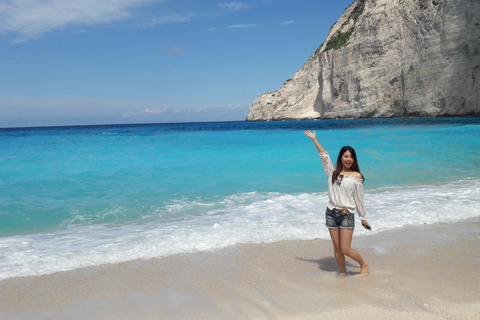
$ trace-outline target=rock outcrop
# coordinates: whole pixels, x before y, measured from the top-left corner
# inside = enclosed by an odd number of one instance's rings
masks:
[[[480,116],[480,0],[355,0],[331,28],[326,40],[291,79],[287,80],[279,90],[262,95],[252,103],[247,121],[352,118],[389,117]]]

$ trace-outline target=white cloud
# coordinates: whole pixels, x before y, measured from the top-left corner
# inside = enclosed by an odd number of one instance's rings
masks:
[[[129,122],[180,122],[203,121],[242,121],[247,117],[249,106],[241,105],[211,105],[192,109],[183,110],[177,109],[162,109],[158,108],[144,109],[140,111],[130,111],[123,113],[123,117]]]
[[[245,106],[243,105],[237,105],[230,104],[226,105],[212,105],[200,107],[194,110],[197,112],[212,111],[219,112],[223,111],[245,109]]]
[[[259,25],[257,24],[245,24],[241,25],[233,25],[227,27],[229,28],[241,28],[256,27]]]
[[[293,20],[288,20],[290,21],[286,21],[281,24],[283,25],[293,24],[296,22]]]
[[[83,97],[66,97],[54,99],[31,98],[23,97],[4,98],[0,99],[0,127],[24,127],[28,126],[102,124],[180,122],[219,121],[244,121],[248,115],[249,105],[230,104],[222,105],[212,105],[188,109],[177,106],[168,107],[156,100],[115,100],[91,99]]]
[[[143,116],[148,115],[158,115],[163,114],[167,112],[169,113],[172,111],[171,110],[156,108],[147,108],[137,112],[131,111],[130,111],[123,113],[123,117],[127,117],[127,118]]]
[[[148,109],[148,108],[143,110],[143,113],[148,114],[160,114],[165,112],[165,110],[160,109],[156,108],[158,109]]]
[[[231,2],[229,3],[225,3],[219,4],[219,6],[225,8],[233,10],[238,10],[247,8],[248,6],[247,4],[238,2]]]
[[[159,50],[162,54],[163,53],[170,55],[177,55],[182,54],[185,50],[186,48],[183,46],[179,46],[173,45],[175,46],[165,47],[160,47]]]
[[[142,6],[154,1],[152,0],[42,0],[4,0],[0,5],[0,33],[12,32],[18,35],[16,42],[20,42],[39,37],[55,29],[62,28],[71,25],[94,25],[119,20],[132,18],[131,10],[136,7]]]
[[[165,16],[157,17],[151,19],[151,21],[143,25],[145,27],[149,27],[157,25],[174,23],[185,22],[190,21],[192,17],[196,15],[197,14],[193,12],[189,12],[187,13],[182,15],[178,14],[173,14]]]
[[[177,55],[183,53],[185,51],[185,47],[179,46],[172,46],[168,49],[168,53],[171,55]]]

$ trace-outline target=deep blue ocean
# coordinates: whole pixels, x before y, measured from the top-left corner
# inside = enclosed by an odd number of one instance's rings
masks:
[[[356,237],[414,224],[427,224],[480,217],[480,118],[436,118],[431,119],[378,119],[309,121],[197,123],[0,129],[0,280],[11,277],[43,274],[89,266],[126,261],[142,258],[158,258],[173,254],[217,249],[241,243],[265,243],[285,240],[330,239],[324,223],[327,183],[316,149],[310,139],[303,135],[303,129],[316,130],[318,139],[329,152],[334,163],[340,147],[350,145],[356,149],[361,171],[366,179],[364,184],[367,219],[373,228],[373,233],[357,227]]]

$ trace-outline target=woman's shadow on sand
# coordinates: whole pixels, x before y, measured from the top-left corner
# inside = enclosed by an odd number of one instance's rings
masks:
[[[339,270],[338,266],[334,257],[327,257],[320,259],[306,259],[298,257],[294,259],[301,261],[309,262],[313,263],[317,263],[320,270],[328,272],[338,272]],[[354,265],[353,265],[347,261],[346,262],[346,266],[349,267],[354,267]]]

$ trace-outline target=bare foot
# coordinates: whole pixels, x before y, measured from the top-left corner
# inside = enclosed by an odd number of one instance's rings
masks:
[[[338,276],[341,278],[346,277],[349,275],[345,272],[340,272]]]
[[[361,271],[359,276],[364,277],[369,275],[369,268],[367,264],[366,264],[361,267]]]

